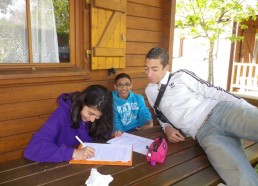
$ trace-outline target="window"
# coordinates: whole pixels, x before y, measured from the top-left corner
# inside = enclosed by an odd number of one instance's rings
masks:
[[[9,1],[0,1],[0,69],[13,69],[9,72],[15,75],[14,69],[20,71],[22,69],[27,71],[22,73],[29,74],[33,72],[34,77],[38,71],[48,69],[45,74],[49,73],[49,70],[54,70],[58,69],[58,72],[63,69],[67,72],[70,68],[70,70],[82,73],[83,69],[84,47],[85,22],[86,16],[83,14],[87,11],[83,11],[85,6],[85,1],[81,0],[9,0]],[[53,75],[52,71],[49,76]]]

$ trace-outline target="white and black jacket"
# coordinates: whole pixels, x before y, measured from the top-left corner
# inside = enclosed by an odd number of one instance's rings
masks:
[[[207,116],[217,103],[221,101],[229,101],[238,102],[245,105],[249,107],[254,107],[242,99],[230,93],[219,87],[214,86],[205,81],[198,77],[192,72],[187,70],[179,70],[173,73],[168,85],[159,105],[159,109],[175,127],[179,129],[184,133],[189,135],[195,139],[195,135]],[[149,103],[153,107],[159,91],[160,84],[166,84],[169,76],[169,72],[167,72],[163,78],[158,84],[154,84],[150,83],[145,90]],[[170,124],[159,121],[164,130],[166,126],[170,126]]]

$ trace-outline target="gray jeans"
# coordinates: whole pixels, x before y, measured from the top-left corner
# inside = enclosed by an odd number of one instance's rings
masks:
[[[222,179],[226,182],[227,186],[258,186],[258,175],[257,175],[247,159],[242,146],[241,139],[245,139],[258,142],[258,108],[248,108],[232,102],[219,102],[214,108],[210,114],[209,118],[203,124],[197,133],[196,138],[200,145],[204,150],[207,155],[209,160]]]

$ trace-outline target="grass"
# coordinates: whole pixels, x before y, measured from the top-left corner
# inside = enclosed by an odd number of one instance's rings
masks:
[[[255,168],[255,170],[258,174],[258,163]]]

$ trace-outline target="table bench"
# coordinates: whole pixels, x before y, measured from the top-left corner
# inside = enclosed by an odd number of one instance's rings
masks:
[[[27,160],[23,158],[16,160],[0,164],[0,185],[6,185],[10,186],[15,185],[19,186],[46,185],[50,186],[85,185],[86,180],[90,174],[91,168],[96,168],[102,174],[110,174],[114,179],[110,184],[110,186],[137,185],[142,186],[146,185],[151,186],[169,185],[184,186],[189,185],[193,186],[212,185],[216,185],[221,182],[221,179],[216,172],[211,166],[205,154],[199,145],[195,141],[188,137],[186,141],[178,143],[169,143],[169,147],[166,160],[163,165],[158,164],[155,166],[151,166],[149,162],[146,161],[145,156],[134,152],[133,157],[133,166],[116,166],[94,165],[71,165],[66,162],[60,163],[38,163]],[[258,144],[251,142],[245,142],[245,151],[247,154],[248,158],[252,164],[258,162]],[[159,126],[154,128],[136,132],[133,134],[153,139],[156,137],[164,134]]]

